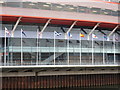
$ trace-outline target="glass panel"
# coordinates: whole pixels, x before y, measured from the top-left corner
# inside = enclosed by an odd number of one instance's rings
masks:
[[[119,0],[109,0],[112,2],[119,2]]]
[[[52,10],[63,11],[65,7],[65,5],[56,4],[52,4]]]
[[[112,15],[114,16],[118,16],[118,11],[112,11]]]
[[[17,65],[21,65],[21,53],[19,52],[13,52],[15,53],[10,53],[11,58],[11,62],[14,66],[16,64]]]
[[[67,56],[67,47],[66,49],[67,41],[66,40],[62,41],[64,40],[56,40],[56,44],[55,53],[56,60],[55,58],[56,64],[60,65],[59,64],[65,65],[66,63],[67,65],[67,59],[68,61]],[[61,48],[64,47],[66,48]]]
[[[86,53],[87,57],[82,57],[85,58],[87,59],[85,60],[84,58],[84,63],[87,62],[89,64],[93,63],[92,62],[92,54],[91,49],[92,51],[91,47],[92,49],[92,41],[88,41],[88,46],[87,53],[88,51],[87,55]],[[82,47],[84,46],[83,44]],[[87,60],[87,61],[86,62],[86,60]]]
[[[22,3],[20,2],[4,2],[6,3],[2,4],[8,7],[21,7]]]
[[[116,63],[119,64],[120,64],[120,54],[116,54]]]
[[[77,7],[76,7],[72,5],[66,5],[64,9],[64,11],[77,12]]]
[[[85,65],[88,65],[92,63],[91,53],[87,52],[89,53],[82,53],[81,56],[81,63]]]
[[[110,55],[108,52],[107,57],[108,55],[108,59],[107,63],[109,64],[113,64],[114,62],[114,55],[110,53]]]
[[[66,57],[65,59],[66,56],[64,52],[59,52],[61,53],[57,52],[56,52],[55,56],[56,56],[55,62],[57,65],[61,65],[62,63],[62,65],[66,63]]]
[[[38,3],[28,2],[23,2],[23,8],[31,8],[38,9],[39,7],[38,8]]]
[[[109,41],[106,41],[105,44],[105,48],[104,46],[105,50],[105,60],[106,64],[112,64],[114,60],[113,49],[113,43]]]
[[[23,38],[23,49],[22,47],[23,55],[23,63],[25,64],[29,62],[29,63],[36,64],[36,56],[37,58],[36,54],[37,56],[36,51],[37,51],[36,48],[33,48],[37,46],[36,39],[30,38],[32,39],[27,38]],[[29,56],[27,59],[26,56]]]
[[[101,14],[106,15],[112,15],[112,10],[106,9],[103,10],[102,8],[101,13]]]
[[[5,30],[5,26],[9,31],[12,30],[12,26],[14,25],[10,24],[2,24],[2,30]]]
[[[70,58],[70,65],[80,65],[80,60],[79,53],[73,52],[74,53],[70,53],[69,60]]]
[[[89,8],[88,7],[80,6],[78,8],[78,12],[82,12],[85,13],[83,12],[88,13],[89,12]]]
[[[0,46],[0,67],[2,65],[4,57],[3,58],[4,52],[3,44],[3,40],[4,39],[0,38],[0,43],[1,41]]]
[[[51,3],[46,3],[38,2],[38,6],[40,9],[51,10]]]
[[[7,51],[6,56],[7,60],[7,64],[11,65],[16,65],[14,64],[20,65],[21,63],[21,44],[20,31],[21,27],[25,30],[27,35],[31,35],[32,38],[24,37],[23,38],[23,49],[22,47],[23,53],[23,64],[26,65],[35,65],[38,57],[38,62],[39,64],[52,65],[54,64],[54,47],[53,32],[55,30],[60,32],[60,27],[57,27],[49,26],[46,31],[48,30],[50,34],[51,32],[52,38],[50,39],[49,37],[42,39],[39,38],[38,42],[37,43],[36,34],[37,26],[23,25],[18,25],[18,27],[15,32],[15,35],[18,35],[13,38],[8,37],[7,40]],[[68,54],[67,49],[68,51],[67,44],[67,40],[64,39],[64,33],[62,39],[57,39],[59,37],[56,37],[56,45],[55,52],[56,56],[55,61],[56,59],[56,65],[68,65]],[[71,38],[69,42],[69,55],[70,65],[79,65],[80,63],[80,49],[79,44],[80,46],[80,41],[76,39],[80,39],[77,37],[75,38]],[[103,35],[97,30],[96,29],[94,33],[99,37],[96,39],[94,39],[94,63],[97,64],[102,64],[103,60],[103,44],[102,37],[99,36]],[[88,64],[92,64],[92,41],[90,40],[84,40],[82,39],[81,43],[82,45],[81,52],[82,50],[81,56],[82,64],[86,65]],[[105,63],[108,64],[113,64],[114,62],[114,44],[112,40],[112,35],[110,38],[111,41],[105,41],[104,51],[105,59]],[[120,42],[117,42],[120,40],[116,40],[116,47],[115,51],[116,61],[118,64],[120,61],[120,53],[119,55],[120,49]],[[0,43],[0,53],[2,52],[1,57],[0,57],[3,63],[4,59],[4,38],[0,39],[0,41],[3,43]],[[3,30],[1,29],[0,31],[4,31],[4,27],[6,27],[10,30],[12,29],[12,25],[8,24],[3,24]],[[73,36],[79,32],[79,29],[75,29],[71,32],[73,35]],[[111,31],[103,30],[105,31],[101,30],[107,34],[111,33],[109,32]],[[116,38],[118,39],[119,37],[120,36],[116,34]],[[90,29],[84,29],[89,32],[90,32]],[[97,41],[99,38],[102,41]],[[35,34],[36,35],[32,37],[33,34]],[[38,47],[37,49],[37,45],[38,43]],[[46,33],[45,31],[43,34]],[[85,39],[87,39],[88,38],[83,38]],[[64,29],[67,30],[67,28]],[[9,63],[13,62],[10,64]],[[1,27],[2,29],[2,26]],[[17,32],[19,33],[16,33]],[[75,39],[77,40],[74,40]]]
[[[91,8],[91,13],[98,14],[100,14],[101,9],[99,8]]]
[[[9,49],[9,55],[10,63],[12,63],[11,66],[12,64],[15,65],[15,64],[20,65],[21,64],[21,60],[20,62],[21,58],[21,52],[20,54],[21,50],[21,47],[20,49],[21,42],[20,38],[10,38],[9,43],[9,47],[10,51]],[[14,46],[15,46],[15,47],[14,48]]]
[[[7,6],[6,2],[2,1],[0,1],[0,6]]]
[[[103,62],[103,54],[101,53],[94,53],[94,63],[97,64],[102,64]]]
[[[118,16],[120,16],[120,11],[118,9]]]
[[[54,54],[51,52],[47,52],[45,53],[41,53],[41,58],[40,62],[41,60],[40,64],[42,64],[53,65],[54,63]]]

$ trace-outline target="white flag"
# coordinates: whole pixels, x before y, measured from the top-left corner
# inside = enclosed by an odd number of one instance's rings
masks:
[[[71,39],[72,37],[72,35],[69,31],[68,35]]]
[[[10,36],[11,35],[7,28],[5,26],[5,33],[9,35]]]
[[[92,38],[99,38],[94,34],[92,34]]]
[[[57,37],[58,36],[62,35],[62,33],[54,31],[54,33]]]

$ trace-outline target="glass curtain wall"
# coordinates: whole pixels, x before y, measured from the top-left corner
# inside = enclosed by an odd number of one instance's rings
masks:
[[[87,35],[83,33],[85,36],[83,39],[82,37],[81,43],[80,42],[79,38],[74,36],[80,36],[79,35],[78,30],[73,28],[73,29],[71,33],[73,36],[73,37],[69,39],[69,41],[66,39],[64,39],[64,34],[61,29],[61,27],[48,26],[43,34],[43,38],[37,38],[37,30],[38,26],[34,25],[19,25],[16,30],[14,34],[15,34],[14,37],[9,37],[7,34],[6,41],[7,41],[6,46],[6,61],[7,65],[21,65],[21,59],[23,65],[37,65],[35,64],[44,65],[54,65],[52,64],[61,65],[78,65],[82,64],[85,65],[92,64],[92,62],[95,64],[103,64],[103,58],[105,62],[105,64],[114,64],[114,62],[119,63],[120,61],[120,43],[118,39],[119,35],[116,37],[116,40],[114,44],[113,40],[113,36],[111,36],[110,41],[105,40],[104,43],[104,47],[103,46],[103,37],[100,37],[104,34],[99,34],[101,33],[97,30],[96,29],[95,33],[98,37],[98,39],[94,39],[94,42],[91,41],[93,40],[89,40],[86,38]],[[2,30],[0,30],[2,33],[0,39],[1,42],[0,45],[1,61],[4,62],[4,57],[5,59],[4,52],[5,54],[5,50],[4,46],[5,46],[4,40],[5,42],[4,34],[4,30],[5,26],[10,32],[13,25],[11,24],[3,24],[3,26]],[[59,32],[63,34],[60,36],[56,36],[55,40],[54,38],[54,30],[57,30],[55,31]],[[21,45],[21,27],[26,35],[26,36],[22,34],[22,48]],[[67,29],[68,28],[64,28],[66,32]],[[88,29],[85,29],[85,31],[88,31]],[[108,33],[111,31],[105,31]],[[104,53],[103,51],[103,47],[104,49]],[[80,48],[80,43],[81,45],[81,47]],[[55,45],[55,49],[54,46],[54,44]],[[93,47],[92,45],[93,42]],[[104,59],[103,57],[104,54]],[[21,58],[22,55],[22,60]]]

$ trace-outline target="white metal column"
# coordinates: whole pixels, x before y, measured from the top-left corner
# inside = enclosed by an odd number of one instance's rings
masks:
[[[55,58],[56,54],[55,56],[56,52],[55,54],[56,50],[55,52],[56,47],[55,49],[56,43],[55,34],[55,30],[54,33],[54,66],[55,64]]]
[[[23,40],[22,33],[22,28],[21,30],[21,66],[23,63],[23,45],[22,40],[23,42],[22,38]]]
[[[0,52],[0,64],[2,67],[2,52]],[[0,48],[2,48],[1,44],[0,43]],[[0,41],[2,42],[1,39]]]
[[[114,33],[113,38],[113,45],[114,57],[114,64],[116,64],[116,40],[115,42],[116,35]]]
[[[105,48],[104,50],[105,45],[104,34],[103,37],[103,64],[105,64]]]
[[[80,30],[79,39],[80,42],[79,45],[80,56],[80,66],[82,62],[81,61],[82,61],[81,58],[82,47],[80,46],[82,46],[81,35],[80,37],[81,32]]]
[[[5,42],[4,45],[4,67],[6,64],[6,29],[4,32],[5,37],[4,35],[5,38],[4,41]]]
[[[37,45],[36,51],[37,53],[36,60],[36,65],[38,65],[39,61],[38,55],[39,57],[39,51],[38,53],[39,49],[38,46],[39,48],[39,42],[38,41],[39,37],[38,39],[39,35],[39,30],[37,28],[37,36],[36,34],[37,38],[36,42],[37,41],[36,43]]]

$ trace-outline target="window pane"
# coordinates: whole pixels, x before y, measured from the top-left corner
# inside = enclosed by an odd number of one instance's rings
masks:
[[[21,6],[21,2],[7,2],[5,3],[7,7],[20,7]]]
[[[101,13],[102,14],[107,15],[111,15],[112,10],[106,9],[103,10],[102,8]]]
[[[38,3],[28,2],[23,2],[23,8],[31,8],[38,9]]]
[[[52,10],[54,10],[63,11],[65,7],[65,5],[56,4],[52,4]]]
[[[114,16],[118,16],[118,11],[112,11],[112,15]]]
[[[78,8],[78,12],[84,12],[88,13],[89,12],[89,8],[83,6],[79,6]]]
[[[64,9],[65,11],[76,12],[77,12],[77,7],[75,7],[72,5],[66,5]]]
[[[38,5],[40,9],[51,10],[51,3],[46,3],[38,2]]]
[[[100,14],[100,10],[102,9],[99,8],[91,8],[91,13],[98,14]]]

